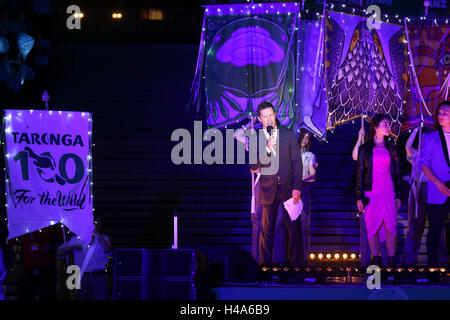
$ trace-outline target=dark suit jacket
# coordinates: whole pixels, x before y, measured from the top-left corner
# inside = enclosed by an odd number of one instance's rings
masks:
[[[300,151],[295,134],[293,131],[281,126],[277,126],[278,130],[278,152],[276,153],[279,163],[277,174],[271,175],[265,175],[261,174],[260,181],[260,191],[259,200],[261,204],[270,204],[274,202],[277,193],[278,181],[280,181],[281,195],[281,200],[285,201],[292,197],[292,189],[301,190],[302,182],[302,171],[303,173],[302,161]],[[263,165],[258,156],[258,163],[251,166],[253,170],[263,167],[270,167],[270,163]],[[257,139],[263,137],[265,143],[263,144],[258,142],[258,146],[267,145],[267,140],[263,134],[259,135]]]

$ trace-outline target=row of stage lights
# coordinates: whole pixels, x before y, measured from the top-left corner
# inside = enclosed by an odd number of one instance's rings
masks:
[[[282,271],[286,272],[290,271],[311,273],[314,272],[326,272],[333,273],[354,272],[359,273],[357,272],[365,273],[365,268],[361,267],[353,267],[335,266],[297,267],[274,267],[270,268],[266,267],[262,267],[260,271],[267,272],[271,271],[278,272]],[[382,267],[379,269],[391,273],[416,273],[423,274],[427,273],[432,274],[439,274],[437,273],[445,274],[447,271],[447,269],[443,267]]]
[[[341,254],[337,253],[332,254],[330,253],[310,253],[309,258],[310,261],[340,261],[349,260],[347,261],[357,260],[360,256],[355,253],[345,253]],[[409,271],[411,272],[415,270],[422,272],[426,271],[433,272],[437,271],[444,272],[447,270],[444,268],[431,268],[433,267],[427,268],[423,267],[417,268],[390,268],[388,267],[384,269],[389,272],[395,270],[399,272],[404,271]]]
[[[341,254],[337,253],[332,254],[330,253],[312,253],[308,256],[311,261],[318,260],[325,260],[323,259],[329,260],[333,260],[331,259],[338,260],[356,260],[358,256],[354,253],[345,253]]]

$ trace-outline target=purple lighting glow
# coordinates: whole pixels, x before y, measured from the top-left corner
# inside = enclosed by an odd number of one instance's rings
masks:
[[[274,14],[293,13],[297,12],[299,8],[297,3],[260,3],[251,5],[247,4],[241,4],[219,5],[205,5],[205,14],[209,16],[221,15],[225,15],[248,14]]]
[[[239,67],[251,64],[259,66],[264,66],[272,62],[276,63],[282,61],[284,57],[284,53],[281,47],[270,37],[270,33],[265,29],[260,27],[245,27],[237,30],[232,34],[231,38],[227,40],[219,50],[216,56],[219,61],[223,63],[231,62],[234,65]]]

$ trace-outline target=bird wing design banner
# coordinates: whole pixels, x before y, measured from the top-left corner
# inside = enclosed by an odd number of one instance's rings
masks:
[[[425,126],[431,129],[433,125],[433,117],[440,102],[447,99],[449,95],[450,69],[450,26],[428,25],[414,25],[412,26],[407,26],[413,64],[415,71],[408,82],[407,99],[407,103],[404,109],[406,114],[406,122],[403,127],[404,130],[412,129],[419,126],[423,120]]]
[[[407,59],[406,41],[403,26],[381,22],[378,30],[366,22],[368,19],[363,17],[329,11],[327,15],[325,54],[326,89],[329,108],[328,128],[332,128],[341,123],[366,114],[369,118],[376,113],[381,113],[389,115],[392,121],[392,132],[396,137],[400,133],[402,110],[405,97],[407,78]]]
[[[92,238],[93,224],[93,203],[91,183],[92,178],[91,173],[92,160],[91,155],[91,114],[86,112],[72,112],[32,110],[5,110],[4,122],[7,207],[9,239],[44,228],[57,223],[61,223],[65,225],[85,242],[90,242]]]
[[[201,83],[204,76],[205,94],[206,122],[209,127],[221,127],[256,113],[258,104],[264,101],[269,101],[274,105],[278,118],[283,125],[289,126],[293,124],[295,113],[295,59],[297,55],[297,32],[299,17],[299,8],[298,3],[213,5],[206,6],[204,18],[203,29],[195,77],[192,90],[197,107],[201,97]]]

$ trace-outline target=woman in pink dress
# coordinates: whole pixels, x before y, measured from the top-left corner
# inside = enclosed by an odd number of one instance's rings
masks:
[[[381,263],[380,248],[380,236],[384,236],[381,232],[385,232],[385,237],[389,259],[389,266],[395,266],[394,260],[397,242],[396,233],[396,222],[397,210],[401,207],[400,194],[400,182],[399,163],[397,154],[394,144],[388,138],[391,131],[391,126],[390,119],[387,115],[377,114],[372,119],[367,142],[359,148],[358,157],[357,184],[357,202],[358,210],[363,211],[366,221],[369,244],[372,254],[372,262],[380,267]]]

